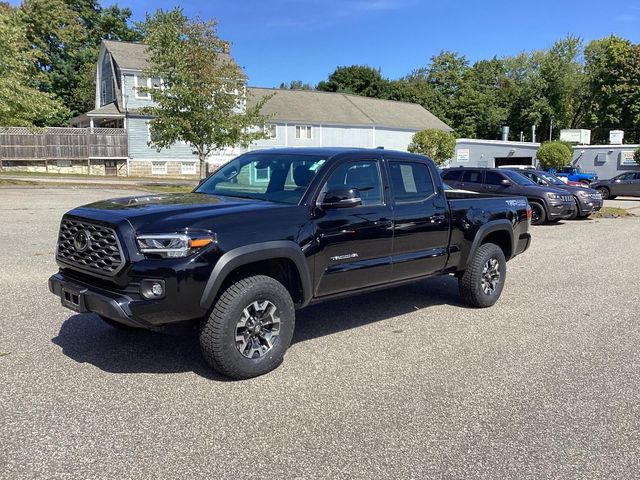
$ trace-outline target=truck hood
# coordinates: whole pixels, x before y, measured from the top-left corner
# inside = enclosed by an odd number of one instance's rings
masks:
[[[117,224],[126,221],[136,230],[141,231],[147,230],[146,226],[152,225],[161,231],[178,230],[193,226],[199,223],[204,219],[230,214],[238,214],[248,211],[280,210],[292,206],[257,200],[193,193],[182,194],[156,194],[144,196],[127,197],[111,199],[97,202],[79,207],[67,213],[71,215]]]

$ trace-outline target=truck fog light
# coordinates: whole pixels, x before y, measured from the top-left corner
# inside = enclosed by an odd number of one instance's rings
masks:
[[[158,299],[164,297],[165,293],[165,284],[163,280],[143,280],[140,285],[140,291],[142,296],[147,299]]]

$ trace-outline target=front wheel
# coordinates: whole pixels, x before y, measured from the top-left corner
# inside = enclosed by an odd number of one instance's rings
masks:
[[[535,202],[530,202],[531,212],[532,212],[531,219],[531,225],[538,225],[543,224],[546,220],[546,213],[542,204]]]
[[[212,368],[223,375],[236,379],[245,379],[265,374],[280,365],[293,337],[295,318],[294,304],[288,291],[281,283],[268,276],[257,275],[244,278],[230,285],[219,298],[200,332],[200,345],[203,356]]]
[[[470,306],[478,308],[485,308],[494,305],[499,298],[503,289],[506,279],[506,260],[502,249],[496,245],[491,243],[487,243],[480,246],[476,251],[467,269],[459,279],[459,291],[464,301]]]
[[[565,219],[567,220],[574,220],[579,216],[580,210],[579,203],[577,202],[579,201],[574,198],[575,205],[576,209],[575,210],[570,216]]]

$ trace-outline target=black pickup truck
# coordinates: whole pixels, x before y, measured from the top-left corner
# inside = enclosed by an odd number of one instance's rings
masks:
[[[154,328],[173,322],[195,320],[200,322],[200,346],[205,359],[216,371],[234,378],[248,378],[269,372],[280,364],[293,337],[295,310],[324,300],[397,285],[436,275],[451,274],[458,277],[460,294],[466,303],[475,307],[489,307],[498,300],[506,281],[506,261],[528,249],[531,211],[525,198],[447,191],[432,160],[422,156],[379,149],[304,149],[258,151],[244,154],[222,167],[189,194],[169,194],[113,199],[79,207],[62,216],[56,254],[59,272],[49,278],[50,291],[61,298],[62,305],[78,312],[93,312],[115,328]]]

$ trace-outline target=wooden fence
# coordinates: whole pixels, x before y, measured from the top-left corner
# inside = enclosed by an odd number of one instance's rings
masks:
[[[57,127],[36,129],[18,127],[0,128],[0,169],[4,163],[9,164],[15,162],[43,162],[46,166],[49,161],[89,161],[94,159],[107,160],[126,159],[128,154],[126,129],[112,128],[61,128]]]

